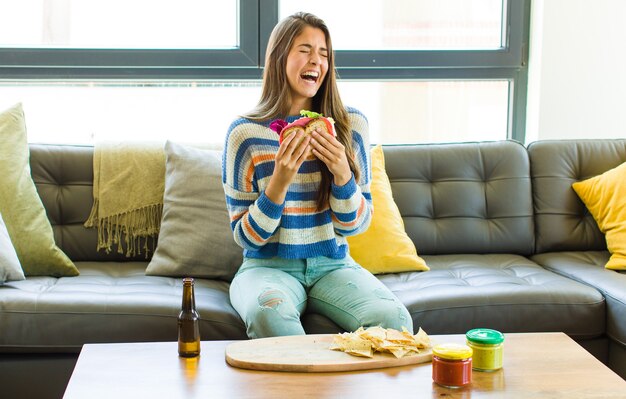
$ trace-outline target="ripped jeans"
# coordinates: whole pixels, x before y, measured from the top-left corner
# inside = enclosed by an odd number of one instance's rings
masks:
[[[407,309],[389,289],[373,275],[356,263],[349,256],[343,259],[334,259],[323,257],[296,260],[279,258],[263,259],[245,258],[230,287],[230,301],[245,323],[248,337],[253,338],[306,334],[299,318],[305,310],[326,316],[346,331],[353,331],[362,326],[379,326],[401,330],[404,326],[413,334],[413,325],[411,317]]]

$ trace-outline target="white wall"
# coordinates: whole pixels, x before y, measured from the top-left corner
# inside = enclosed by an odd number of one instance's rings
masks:
[[[529,77],[526,138],[527,142],[548,139],[583,138],[626,138],[626,0],[532,0],[529,64]]]

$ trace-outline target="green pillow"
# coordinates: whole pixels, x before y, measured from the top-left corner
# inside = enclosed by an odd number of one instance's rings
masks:
[[[21,104],[18,104],[0,114],[0,182],[0,210],[23,270],[26,276],[74,276],[80,274],[72,262],[56,245],[54,240],[53,231],[31,176],[29,161],[29,150],[27,142],[25,121]]]

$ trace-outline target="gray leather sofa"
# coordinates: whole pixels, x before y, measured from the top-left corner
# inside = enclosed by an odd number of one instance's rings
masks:
[[[603,267],[609,256],[603,236],[570,185],[626,162],[626,140],[538,141],[527,147],[512,141],[384,147],[386,164],[395,199],[404,219],[405,229],[432,271],[379,275],[407,306],[415,323],[430,334],[461,333],[476,327],[490,327],[506,332],[563,331],[626,379],[626,273],[607,270]],[[80,146],[31,145],[31,166],[34,179],[54,229],[56,242],[77,265],[81,276],[66,278],[34,277],[0,286],[0,389],[11,397],[61,397],[83,343],[176,341],[176,317],[181,305],[181,279],[144,275],[148,260],[143,255],[129,259],[117,253],[96,252],[96,231],[82,227],[92,207],[93,148]],[[228,281],[197,279],[196,284],[196,304],[201,317],[201,335],[204,340],[246,339],[244,324],[228,301]],[[308,333],[334,333],[340,330],[333,322],[317,314],[303,314],[303,321]]]

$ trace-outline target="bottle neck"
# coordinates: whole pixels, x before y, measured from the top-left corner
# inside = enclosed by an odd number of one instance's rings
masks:
[[[195,304],[194,285],[193,280],[189,281],[186,278],[183,282],[182,310],[190,311],[195,309]]]

